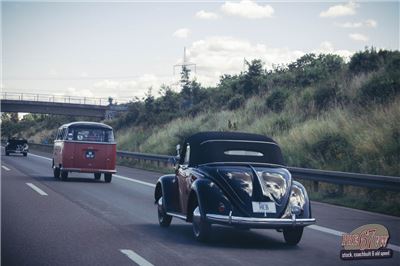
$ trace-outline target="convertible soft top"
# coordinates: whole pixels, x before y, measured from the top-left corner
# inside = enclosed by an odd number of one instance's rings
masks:
[[[271,138],[262,135],[236,132],[200,132],[187,138],[183,147],[183,154],[186,153],[186,144],[190,144],[190,153],[189,164],[190,166],[216,162],[231,162],[254,163],[264,163],[280,165],[284,165],[283,157],[280,149],[276,142]]]

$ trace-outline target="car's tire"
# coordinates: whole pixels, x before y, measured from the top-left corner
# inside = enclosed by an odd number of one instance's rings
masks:
[[[7,152],[5,154],[6,156],[10,156],[8,155],[11,153]]]
[[[193,211],[193,220],[192,218],[193,234],[195,238],[195,239],[201,242],[205,242],[209,239],[211,232],[211,224],[204,220],[201,215],[199,205],[198,207],[197,203]]]
[[[94,173],[94,178],[95,180],[99,180],[101,177],[101,173]]]
[[[295,227],[293,228],[287,228],[283,229],[283,232],[284,238],[287,244],[292,246],[297,245],[300,241],[302,237],[304,227]]]
[[[22,156],[27,157],[27,153],[26,152],[22,154],[24,155]]]
[[[161,196],[157,202],[157,208],[159,225],[162,227],[167,227],[171,224],[172,218],[172,216],[168,215],[165,210],[163,198]]]
[[[105,183],[110,183],[112,179],[112,174],[110,173],[105,173],[104,176]]]
[[[68,178],[68,171],[61,171],[61,180],[66,181]]]
[[[53,170],[54,179],[55,178],[57,179],[60,178],[60,168],[56,167],[54,167]]]

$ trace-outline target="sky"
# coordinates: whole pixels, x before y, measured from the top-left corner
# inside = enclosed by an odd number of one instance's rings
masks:
[[[183,52],[185,46],[187,62],[196,64],[196,72],[193,67],[192,76],[204,86],[215,86],[222,74],[237,74],[244,70],[244,60],[261,59],[269,70],[275,66],[287,64],[308,53],[329,53],[341,55],[347,60],[353,53],[372,46],[378,49],[399,50],[399,1],[253,1],[155,1],[151,2],[125,1],[75,1],[65,2],[47,1],[1,1],[1,55],[2,67],[1,92],[14,92],[95,97],[113,97],[121,100],[144,96],[150,87],[156,96],[162,84],[168,85],[178,92],[179,68],[174,66],[183,62]]]

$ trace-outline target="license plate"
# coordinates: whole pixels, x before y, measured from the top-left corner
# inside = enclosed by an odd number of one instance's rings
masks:
[[[252,206],[254,214],[255,213],[276,213],[276,207],[274,202],[252,202]]]

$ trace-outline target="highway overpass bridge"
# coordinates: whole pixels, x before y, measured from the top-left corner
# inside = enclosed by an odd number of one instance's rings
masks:
[[[111,103],[105,98],[78,97],[41,94],[19,93],[13,93],[3,92],[1,96],[1,112],[14,112],[33,113],[48,114],[63,115],[82,116],[104,118],[112,118],[116,112],[124,111],[128,110],[126,106],[109,104]]]

